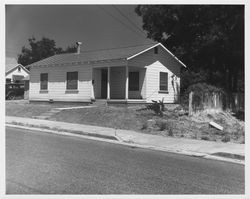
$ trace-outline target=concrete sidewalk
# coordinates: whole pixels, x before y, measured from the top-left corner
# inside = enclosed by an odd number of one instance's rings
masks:
[[[24,126],[29,127],[35,127],[50,130],[62,131],[102,138],[107,138],[111,139],[116,140],[121,143],[127,143],[131,145],[135,145],[141,147],[164,151],[179,153],[189,155],[204,157],[208,158],[226,160],[230,159],[234,162],[244,163],[244,160],[240,160],[236,159],[215,156],[216,153],[224,154],[234,156],[238,156],[242,158],[245,156],[245,145],[243,144],[225,143],[191,139],[179,138],[166,137],[154,135],[140,133],[128,130],[124,130],[88,125],[77,124],[61,122],[45,120],[28,118],[14,117],[6,116],[6,124],[12,124]]]

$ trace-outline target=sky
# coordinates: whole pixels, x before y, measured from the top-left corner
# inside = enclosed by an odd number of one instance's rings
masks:
[[[78,41],[82,41],[81,51],[90,50],[129,46],[152,43],[153,41],[146,38],[146,33],[142,28],[142,20],[134,11],[136,5],[5,5],[6,27],[6,57],[17,57],[17,55],[21,53],[22,46],[29,47],[28,42],[28,38],[35,37],[38,41],[43,37],[55,40],[57,47],[65,48],[74,44]]]

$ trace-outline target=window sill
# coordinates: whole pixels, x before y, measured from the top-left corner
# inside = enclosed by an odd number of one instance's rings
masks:
[[[74,89],[70,90],[66,90],[65,93],[68,94],[72,94],[79,93],[79,90],[76,89],[72,90]]]
[[[40,90],[39,93],[48,93],[50,91],[46,90]]]
[[[167,94],[170,92],[168,91],[164,91],[160,90],[162,91],[158,91],[158,93],[162,93]]]

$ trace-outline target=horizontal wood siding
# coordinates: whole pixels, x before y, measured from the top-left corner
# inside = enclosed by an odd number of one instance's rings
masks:
[[[164,97],[164,102],[167,103],[175,103],[177,99],[177,92],[178,94],[177,88],[179,88],[180,83],[180,79],[178,76],[174,82],[172,80],[172,75],[174,74],[159,62],[157,62],[149,66],[147,66],[147,94],[146,96],[147,102],[151,102],[153,100],[162,100]],[[168,93],[159,93],[159,88],[160,72],[167,72],[168,74]]]
[[[111,67],[110,70],[110,95],[111,99],[124,99],[125,97],[125,67]]]
[[[5,78],[10,78],[12,82],[13,78],[12,80],[13,75],[18,75],[26,77],[29,75],[27,72],[20,67],[21,69],[22,70],[18,71],[18,68],[17,68],[8,74]]]
[[[80,65],[76,66],[65,66],[43,67],[32,67],[30,71],[30,88],[29,99],[32,100],[47,101],[51,99],[55,101],[66,101],[79,102],[90,101],[91,97],[91,86],[92,82],[91,77],[91,67],[88,65]],[[66,82],[67,72],[73,72],[78,71],[78,92],[66,92]],[[40,91],[40,73],[48,73],[48,93]]]
[[[171,55],[162,48],[163,47],[158,46],[158,54],[154,54],[154,48],[128,61],[129,67],[137,67],[146,68],[145,81],[146,88],[143,94],[145,94],[147,102],[151,102],[153,100],[162,100],[163,97],[165,103],[175,103],[178,99],[180,84],[180,70],[183,66]],[[159,80],[160,72],[168,72],[168,93],[159,93]],[[172,79],[172,75],[175,74],[175,79],[173,83]]]

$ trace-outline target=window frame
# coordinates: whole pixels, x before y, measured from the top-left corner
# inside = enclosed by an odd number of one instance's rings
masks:
[[[40,73],[40,90],[43,91],[47,91],[48,90],[48,73]],[[43,76],[46,75],[47,77],[44,81],[42,78],[42,76]],[[46,82],[45,86],[46,84],[46,87],[42,87],[44,86],[44,82]]]
[[[166,72],[159,72],[159,92],[166,93],[168,93],[168,73]],[[161,78],[165,78],[161,76],[166,75],[165,79],[166,78],[165,82],[166,81],[166,83],[164,83],[164,86],[163,83],[164,79]],[[162,88],[165,87],[166,87],[166,89]]]
[[[140,85],[140,75],[139,71],[132,71],[130,72],[129,73],[129,91],[139,91]],[[131,78],[131,76],[131,74],[136,74],[136,77],[139,79],[134,79]],[[133,82],[132,83],[131,80],[132,79]],[[136,80],[136,83],[135,81]]]
[[[66,91],[74,91],[78,90],[78,82],[79,78],[78,71],[68,71],[70,72],[66,72]],[[69,80],[69,75],[74,73],[77,74],[76,77],[76,79]],[[69,84],[69,81],[76,81],[76,86],[75,84],[73,88],[72,85]]]

